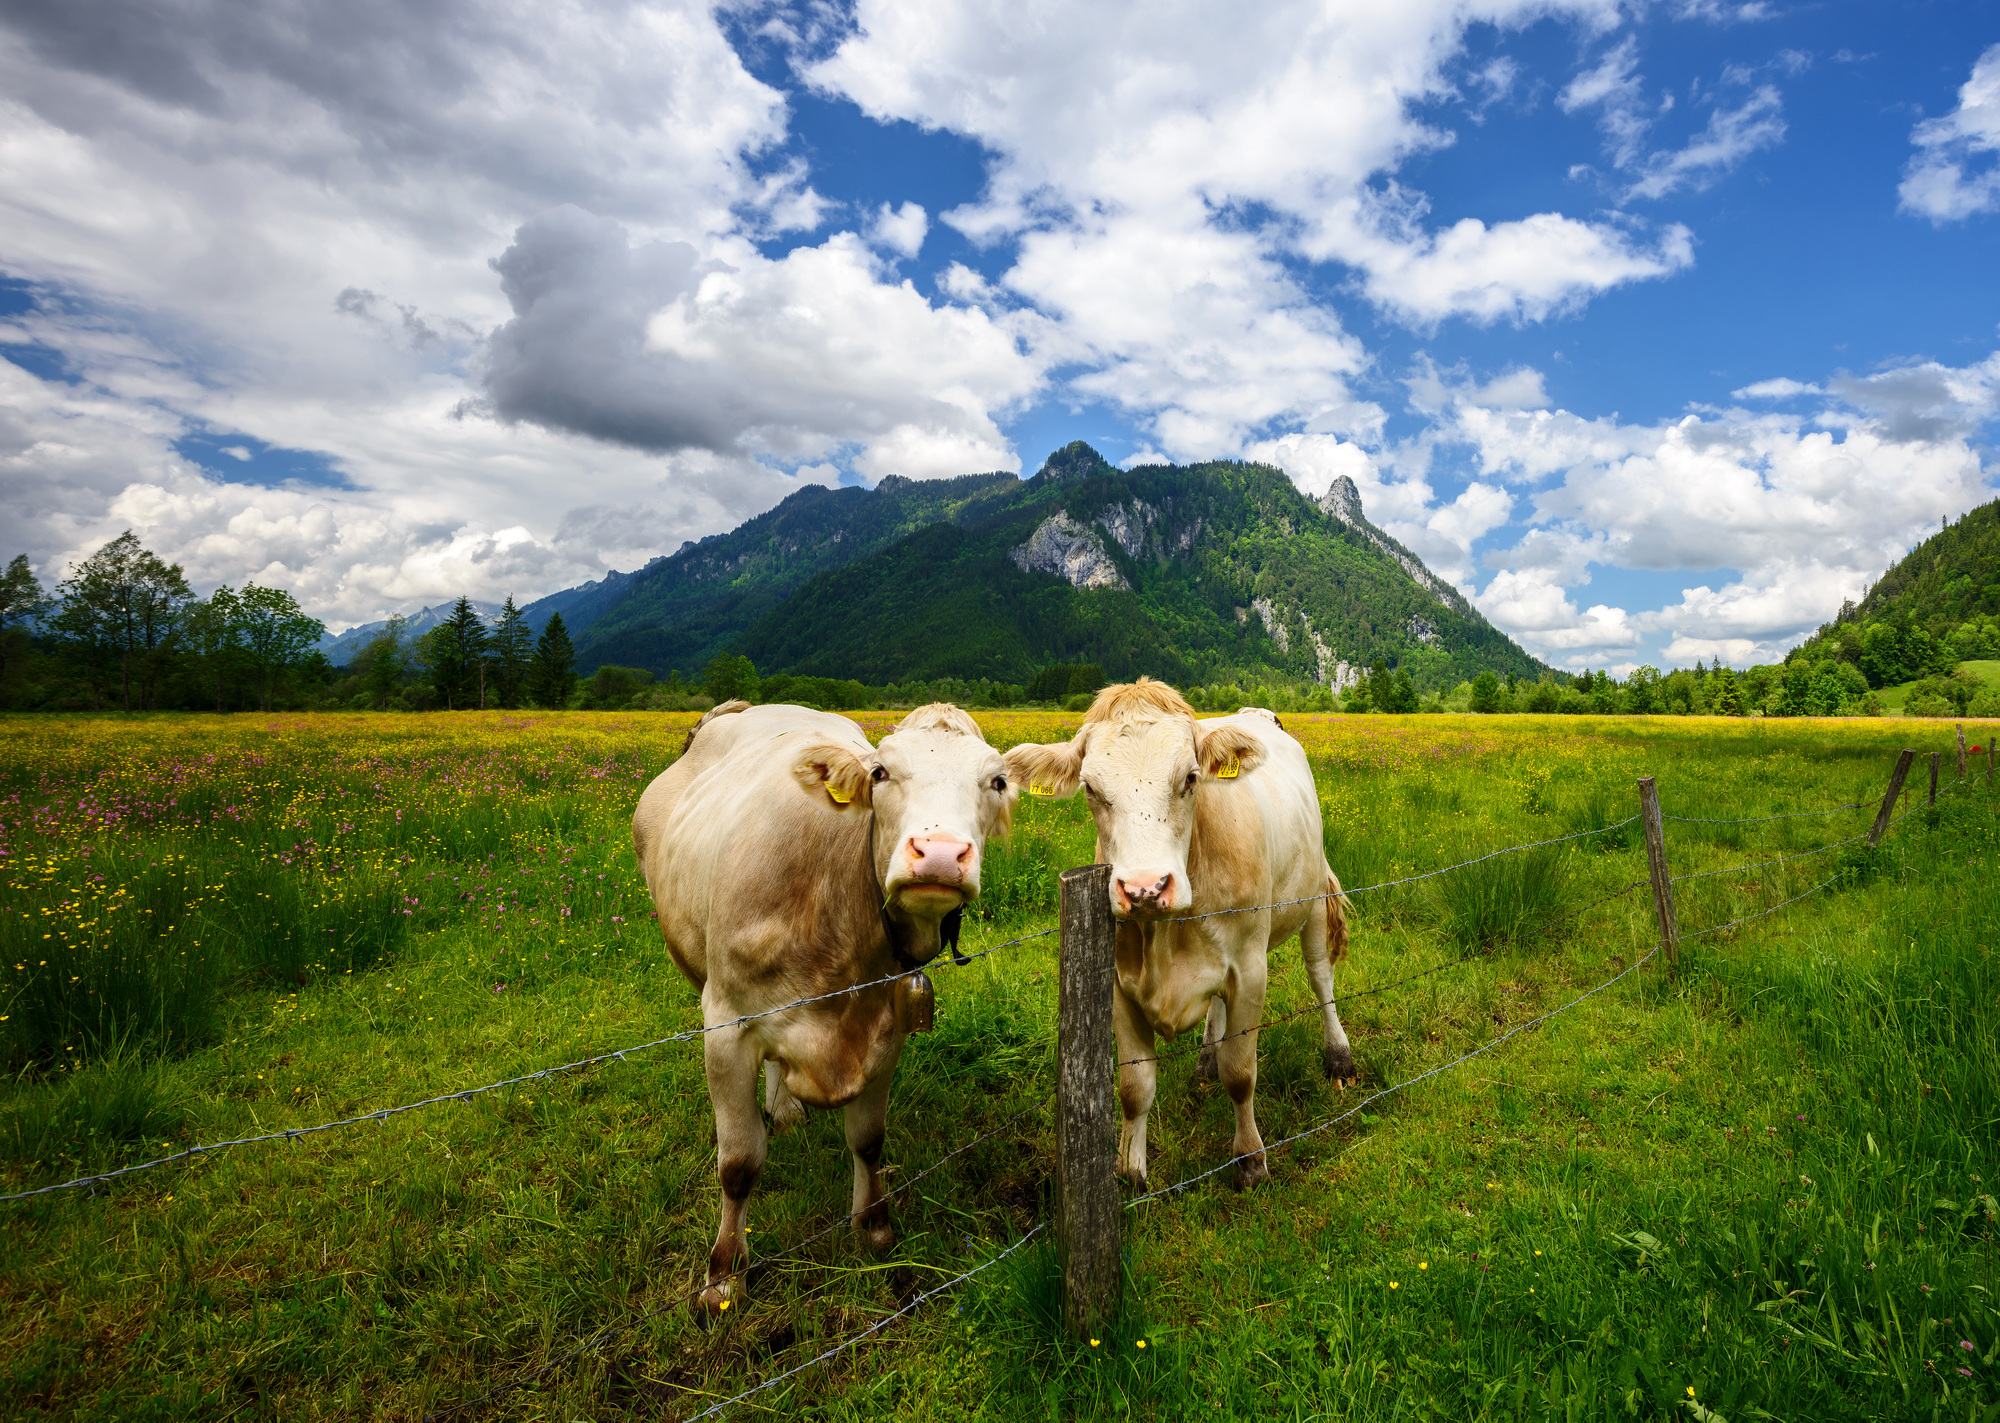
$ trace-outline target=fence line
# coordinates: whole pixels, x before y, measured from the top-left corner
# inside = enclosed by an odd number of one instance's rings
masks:
[[[1532,929],[1519,931],[1508,937],[1470,951],[1454,959],[1379,986],[1336,995],[1330,1000],[1313,1002],[1236,1033],[1218,1036],[1212,1043],[1204,1039],[1151,1056],[1118,1060],[1119,1067],[1172,1059],[1218,1044],[1231,1038],[1257,1032],[1300,1016],[1355,999],[1376,995],[1463,964],[1542,933],[1551,928],[1629,894],[1646,884],[1647,880],[1636,880],[1622,888],[1566,913],[1546,920]]]
[[[710,1286],[706,1280],[684,1292],[668,1299],[625,1322],[604,1327],[563,1354],[526,1373],[495,1386],[479,1396],[427,1412],[422,1423],[430,1423],[475,1409],[531,1384],[587,1352],[695,1298]],[[1008,1117],[995,1127],[941,1157],[896,1186],[884,1192],[879,1201],[886,1202],[908,1190],[953,1159],[1001,1134],[1025,1117],[1047,1105],[1053,1095],[1052,1087],[1034,1102]],[[754,1267],[794,1258],[852,1222],[856,1213],[850,1210],[821,1230],[784,1249],[755,1259],[742,1266],[744,1276]]]
[[[984,1262],[937,1286],[916,1296],[896,1311],[807,1361],[718,1403],[693,1416],[690,1423],[711,1417],[732,1405],[798,1374],[861,1342],[896,1320],[912,1312],[923,1303],[973,1277],[1015,1253],[1047,1228],[1046,1222],[1034,1226],[1018,1240]]]
[[[95,1187],[124,1177],[236,1147],[286,1140],[296,1141],[307,1136],[369,1122],[386,1125],[387,1119],[449,1101],[468,1101],[485,1094],[546,1079],[668,1045],[697,1039],[711,1033],[909,977],[924,970],[918,967],[699,1028],[691,1028],[653,1040],[480,1085],[322,1123],[194,1146],[156,1159],[1,1196],[0,1205],[73,1190]],[[953,961],[955,966],[965,966],[1000,950],[1059,932],[1054,927],[1002,942]]]
[[[1230,915],[1287,907],[1339,897],[1350,897],[1431,879],[1504,855],[1592,837],[1620,829],[1638,820],[1640,816],[1635,815],[1608,825],[1567,835],[1504,847],[1470,859],[1414,875],[1369,885],[1312,895],[1268,904],[1217,910],[1199,914],[1174,916],[1177,921],[1189,922]]]
[[[1729,818],[1715,818],[1693,817],[1663,814],[1662,819],[1684,823],[1730,825],[1760,823],[1797,818],[1807,818],[1827,816],[1849,810],[1867,808],[1867,803],[1858,802],[1819,810],[1795,812],[1759,817]]]
[[[1847,877],[1847,871],[1840,871],[1808,889],[1800,894],[1756,912],[1682,937],[1687,940],[1705,937],[1769,915],[1809,897]]]
[[[1266,1156],[1337,1125],[1374,1103],[1450,1070],[1503,1044],[1521,1033],[1578,1005],[1629,976],[1660,952],[1658,944],[1614,976],[1559,1007],[1527,1020],[1455,1059],[1402,1082],[1375,1092],[1335,1117],[1266,1145],[1263,1150]],[[1135,1197],[1125,1203],[1127,1209],[1176,1193],[1232,1167],[1245,1157],[1233,1156],[1219,1165],[1167,1186]]]
[[[1812,857],[1867,839],[1870,832],[1865,832],[1813,849],[1771,859],[1747,862],[1738,865],[1707,871],[1690,873],[1671,877],[1667,882],[1672,884],[1736,873],[1757,871],[1794,860]]]

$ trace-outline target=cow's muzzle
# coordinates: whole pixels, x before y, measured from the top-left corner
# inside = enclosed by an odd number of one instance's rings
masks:
[[[1149,917],[1165,913],[1177,907],[1177,877],[1171,872],[1156,874],[1149,870],[1114,876],[1112,894],[1115,911],[1122,915]]]

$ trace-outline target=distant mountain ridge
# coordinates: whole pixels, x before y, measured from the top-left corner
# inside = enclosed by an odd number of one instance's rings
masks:
[[[539,635],[553,614],[560,612],[573,639],[619,601],[636,575],[611,570],[603,578],[555,592],[520,608],[531,630]],[[324,634],[317,648],[335,666],[346,665],[389,626],[388,619],[361,624],[338,634]],[[409,645],[449,617],[456,599],[419,609],[417,613],[406,616],[401,642]],[[477,600],[468,600],[489,628],[497,624],[503,604]]]
[[[1054,452],[1031,480],[1000,473],[922,482],[890,477],[873,490],[808,487],[736,529],[687,546],[632,576],[578,640],[582,670],[607,662],[694,674],[719,652],[749,655],[761,670],[856,678],[873,684],[954,676],[1025,683],[1041,665],[1097,661],[1114,677],[1148,673],[1181,682],[1281,674],[1344,687],[1376,659],[1409,668],[1421,686],[1453,683],[1488,669],[1534,678],[1544,666],[1491,626],[1459,592],[1365,518],[1355,485],[1343,478],[1314,502],[1276,468],[1233,461],[1118,469],[1081,441]]]

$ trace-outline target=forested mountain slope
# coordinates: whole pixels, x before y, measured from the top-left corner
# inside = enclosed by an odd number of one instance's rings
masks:
[[[1118,470],[1080,442],[1057,452],[1032,480],[990,475],[882,490],[800,491],[767,515],[655,565],[592,630],[583,658],[692,672],[715,652],[745,653],[764,671],[792,671],[881,683],[952,676],[1022,683],[1051,662],[1095,662],[1117,678],[1147,673],[1183,683],[1272,674],[1343,686],[1376,660],[1407,668],[1420,686],[1449,685],[1486,669],[1533,678],[1543,669],[1407,551],[1365,521],[1352,485],[1344,480],[1316,504],[1273,467],[1231,461]]]
[[[1837,660],[1855,664],[1877,688],[1949,671],[1956,662],[2000,657],[2000,500],[1975,508],[1919,544],[1882,575],[1858,605],[1850,603],[1786,659]]]

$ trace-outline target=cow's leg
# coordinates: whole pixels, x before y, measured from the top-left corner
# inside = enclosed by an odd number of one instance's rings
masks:
[[[704,1044],[707,1082],[715,1115],[719,1175],[723,1197],[721,1221],[709,1259],[707,1285],[695,1301],[695,1314],[703,1321],[719,1316],[726,1307],[740,1304],[742,1275],[748,1262],[746,1233],[748,1200],[766,1160],[767,1134],[755,1093],[761,1054],[741,1029],[709,1033]]]
[[[899,1040],[880,1072],[844,1110],[846,1139],[855,1160],[851,1211],[855,1227],[867,1248],[879,1253],[889,1250],[895,1239],[881,1185],[881,1166],[890,1089],[901,1044]]]
[[[765,1108],[771,1119],[772,1129],[781,1134],[789,1128],[802,1124],[806,1117],[805,1107],[790,1091],[784,1081],[782,1071],[775,1059],[764,1062]]]
[[[1197,1058],[1197,1074],[1211,1081],[1217,1080],[1216,1045],[1225,1032],[1227,1006],[1221,997],[1210,999],[1206,1020],[1203,1045]]]
[[[1329,916],[1315,904],[1299,934],[1305,965],[1315,998],[1322,1006],[1324,1037],[1323,1062],[1325,1073],[1344,1090],[1355,1078],[1351,1046],[1337,1013],[1335,978],[1329,947]]]
[[[1261,1018],[1266,994],[1266,956],[1260,952],[1238,970],[1228,1002],[1227,1033],[1217,1047],[1219,1077],[1236,1107],[1236,1125],[1232,1155],[1237,1158],[1235,1187],[1245,1189],[1268,1177],[1263,1144],[1254,1117],[1254,1094],[1257,1072],[1257,1034],[1254,1030]]]
[[[1118,1061],[1118,1092],[1122,1113],[1118,1161],[1118,1172],[1137,1192],[1146,1190],[1148,1172],[1147,1119],[1157,1091],[1157,1062],[1153,1060],[1156,1045],[1152,1027],[1122,989],[1113,989],[1113,1021]]]

